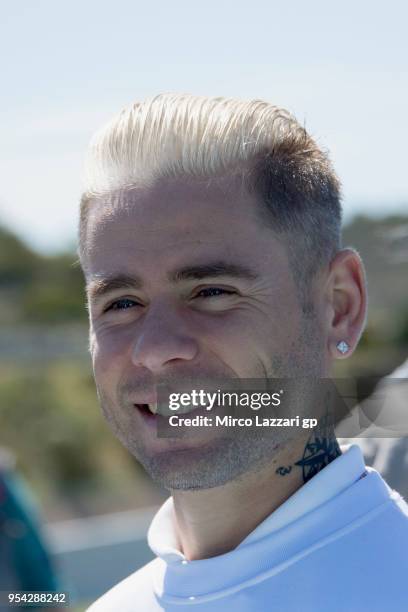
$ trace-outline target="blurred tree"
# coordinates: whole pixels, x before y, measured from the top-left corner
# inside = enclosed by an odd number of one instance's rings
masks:
[[[0,288],[9,287],[22,286],[30,282],[33,278],[40,256],[35,253],[26,246],[9,230],[0,225]]]
[[[0,227],[0,311],[3,321],[9,323],[17,322],[54,324],[73,321],[86,323],[87,317],[83,275],[74,253],[64,253],[52,256],[42,256],[33,252],[8,230]]]
[[[397,340],[399,344],[406,347],[408,352],[408,304],[400,310],[400,315],[399,320],[400,322],[397,336]]]

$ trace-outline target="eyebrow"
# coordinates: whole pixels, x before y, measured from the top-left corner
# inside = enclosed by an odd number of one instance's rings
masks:
[[[248,280],[255,280],[259,278],[259,275],[251,269],[244,265],[220,261],[205,264],[190,266],[179,269],[169,273],[167,277],[170,282],[175,283],[191,280],[201,280],[208,278],[227,277]],[[99,274],[94,276],[93,279],[86,284],[86,291],[90,300],[97,302],[109,294],[116,290],[129,289],[141,289],[143,286],[143,280],[137,275],[120,273],[115,273],[110,275],[104,276]]]

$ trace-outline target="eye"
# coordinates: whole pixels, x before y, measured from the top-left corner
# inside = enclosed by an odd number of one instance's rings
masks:
[[[195,297],[206,297],[204,298],[211,297],[216,297],[226,295],[232,295],[236,293],[233,291],[217,287],[210,287],[200,290],[198,293]]]
[[[127,298],[121,298],[123,299],[116,300],[105,309],[104,312],[113,311],[121,311],[126,310],[130,308],[134,305],[138,305],[136,302]]]

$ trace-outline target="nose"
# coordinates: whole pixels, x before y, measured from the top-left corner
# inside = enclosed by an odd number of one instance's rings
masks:
[[[132,349],[132,360],[135,365],[145,367],[154,372],[158,372],[170,362],[177,360],[189,361],[194,359],[198,352],[198,344],[195,338],[186,329],[185,321],[180,313],[176,312],[175,307],[162,305],[161,307],[155,308],[151,307],[145,316],[136,341]]]

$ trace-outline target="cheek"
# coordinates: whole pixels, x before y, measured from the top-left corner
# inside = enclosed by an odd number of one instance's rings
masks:
[[[271,344],[270,340],[272,323],[268,318],[248,307],[240,306],[235,309],[200,322],[200,338],[203,346],[212,353],[217,355],[236,372],[240,373],[257,360],[259,355],[264,353],[264,347]]]
[[[242,347],[256,349],[256,347],[269,346],[283,347],[291,343],[292,337],[296,336],[299,325],[299,314],[292,309],[286,308],[280,304],[274,305],[259,303],[243,304],[216,320],[211,328],[211,337],[221,345],[225,345],[225,340],[228,339],[228,345],[238,348]]]
[[[115,380],[120,373],[122,369],[129,350],[129,337],[121,330],[103,329],[105,330],[96,330],[93,335],[92,354],[92,359],[95,377],[102,386],[106,386],[106,382]]]
[[[299,333],[299,313],[289,308],[284,308],[281,302],[275,309],[270,304],[256,303],[242,305],[211,322],[206,325],[206,333],[212,350],[240,376],[248,378],[264,377],[265,371],[275,371],[280,363],[286,360],[285,356],[292,351]]]

